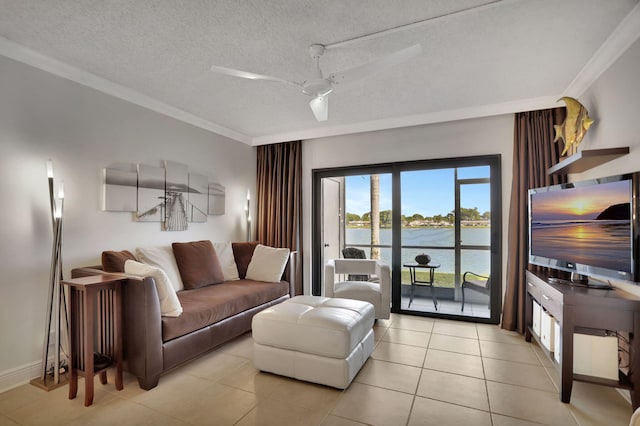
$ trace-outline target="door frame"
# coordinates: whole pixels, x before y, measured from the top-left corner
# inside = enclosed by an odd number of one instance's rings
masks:
[[[321,295],[321,280],[322,226],[321,179],[329,177],[391,173],[392,177],[392,254],[392,312],[422,316],[433,316],[468,321],[498,324],[501,316],[502,298],[502,199],[501,154],[439,159],[429,159],[369,165],[360,165],[312,170],[312,235],[311,290],[313,295]],[[491,224],[490,250],[491,256],[490,264],[492,286],[490,300],[490,318],[470,317],[446,314],[401,310],[401,249],[396,249],[402,245],[401,233],[395,230],[401,230],[402,221],[400,173],[406,171],[451,168],[473,167],[476,166],[489,166],[490,170]]]
[[[392,172],[392,168],[390,164],[382,165],[377,164],[375,165],[363,165],[344,167],[320,169],[312,169],[312,249],[311,276],[312,280],[311,285],[311,294],[318,296],[322,294],[322,270],[324,266],[322,263],[322,217],[323,213],[322,198],[322,179],[329,178],[352,176],[371,174],[388,174]],[[340,234],[344,235],[345,230],[341,229]],[[342,198],[345,192],[343,187],[342,192]],[[343,219],[342,225],[344,229],[345,222]],[[344,199],[340,202],[344,207]],[[342,215],[346,215],[346,210]]]
[[[321,220],[323,228],[327,220],[327,210],[324,203],[325,197],[325,188],[327,183],[331,182],[338,185],[337,189],[338,197],[338,211],[331,214],[337,214],[338,224],[338,229],[336,230],[337,238],[337,243],[338,258],[340,248],[344,243],[345,222],[344,211],[345,196],[344,193],[344,177],[328,177],[330,178],[321,179],[321,201],[320,206],[322,207]],[[322,248],[321,253],[321,265],[326,259],[326,249],[329,245],[325,237],[326,233],[324,232],[320,234]],[[323,268],[320,268],[321,282],[324,277],[324,272]]]

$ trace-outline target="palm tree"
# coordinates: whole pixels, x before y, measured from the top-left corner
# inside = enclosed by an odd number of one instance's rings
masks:
[[[379,175],[375,174],[370,175],[370,190],[371,212],[370,226],[371,228],[371,259],[380,259],[380,249],[377,247],[372,247],[380,244],[380,210],[379,206],[380,190]]]

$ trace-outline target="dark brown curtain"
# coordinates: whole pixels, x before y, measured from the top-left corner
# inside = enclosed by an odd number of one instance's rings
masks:
[[[513,171],[508,237],[508,250],[506,290],[503,308],[502,328],[524,333],[524,313],[526,290],[525,272],[528,266],[528,189],[566,182],[566,176],[557,175],[547,176],[547,169],[557,163],[563,146],[562,142],[554,143],[554,125],[563,123],[566,113],[566,107],[518,113],[515,117],[514,136]]]
[[[302,141],[275,144],[258,146],[257,151],[257,186],[256,190],[257,208],[257,239],[260,243],[275,247],[286,247],[294,251],[301,251],[302,245],[301,239],[302,195],[301,189],[302,173]],[[297,282],[296,294],[302,294],[302,282]]]

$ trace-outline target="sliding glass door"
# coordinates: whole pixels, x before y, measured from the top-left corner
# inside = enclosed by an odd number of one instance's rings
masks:
[[[500,189],[500,156],[487,156],[456,159],[425,161],[314,171],[314,226],[313,294],[321,294],[321,284],[324,279],[322,266],[331,258],[357,257],[378,259],[390,265],[392,270],[392,311],[421,315],[470,318],[485,322],[498,322],[501,298],[500,265],[500,230],[501,226]]]
[[[491,217],[490,166],[474,167],[449,167],[415,170],[401,172],[402,237],[401,248],[402,252],[401,295],[400,310],[490,318],[489,293],[465,289],[466,307],[462,309],[462,286],[465,276],[481,281],[490,275],[491,265],[490,253]]]

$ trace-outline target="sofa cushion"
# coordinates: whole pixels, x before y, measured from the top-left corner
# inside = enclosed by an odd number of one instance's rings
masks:
[[[288,248],[276,248],[264,246],[259,244],[255,249],[250,263],[247,269],[246,278],[253,280],[269,282],[279,282],[281,278],[287,263],[290,251]]]
[[[225,282],[221,284],[183,291],[177,294],[184,311],[180,317],[162,317],[162,335],[165,342],[218,322],[252,308],[289,294],[289,286],[288,282],[269,283],[247,280]]]
[[[132,260],[125,261],[124,272],[139,277],[152,277],[155,283],[160,304],[161,315],[175,317],[179,316],[182,312],[182,307],[174,289],[167,275],[162,269]]]
[[[137,260],[135,256],[131,252],[127,250],[121,251],[102,251],[101,261],[104,272],[117,273],[123,273],[124,271],[125,262],[128,260]]]
[[[245,278],[247,269],[253,255],[254,250],[259,243],[257,242],[236,242],[232,243],[232,247],[237,267],[240,280]]]
[[[239,280],[238,268],[235,261],[234,254],[232,248],[231,242],[227,241],[228,242],[213,242],[213,245],[221,265],[225,281]]]
[[[185,290],[194,289],[214,284],[218,284],[224,282],[224,275],[218,258],[211,241],[207,240],[198,241],[183,243],[173,243],[172,245],[174,254],[183,283]]]
[[[136,248],[136,255],[140,262],[162,269],[167,275],[172,285],[176,291],[180,291],[184,289],[183,283],[181,278],[171,246],[156,246],[158,247]]]

